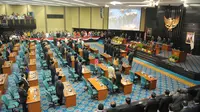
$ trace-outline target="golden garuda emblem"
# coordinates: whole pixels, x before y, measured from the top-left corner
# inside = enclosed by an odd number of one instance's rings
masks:
[[[181,17],[176,17],[175,19],[169,18],[167,19],[164,15],[164,20],[166,28],[168,28],[168,31],[172,31],[173,27],[174,28],[178,25],[180,18]]]

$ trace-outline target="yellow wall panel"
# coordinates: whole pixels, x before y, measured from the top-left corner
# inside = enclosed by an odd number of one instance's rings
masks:
[[[97,7],[93,8],[92,9],[92,28],[95,29],[102,29],[103,27],[103,20],[100,16],[100,8],[95,8]]]
[[[64,7],[58,6],[60,7],[56,6],[47,6],[46,9],[47,14],[64,14]]]
[[[88,8],[82,7],[80,9],[80,28],[90,28],[90,9],[92,8]]]
[[[72,7],[71,10],[72,24],[72,28],[79,28],[79,8],[76,8]]]
[[[2,4],[0,6],[0,16],[2,14],[6,14],[5,10],[5,6],[6,5]]]
[[[27,14],[27,5],[10,5],[11,9],[11,11],[7,14],[12,14],[14,11],[15,15],[17,13],[20,15]]]
[[[64,26],[66,26],[66,30],[70,32],[72,32],[72,22],[71,9],[70,7],[66,7],[65,10],[65,21],[66,25]]]
[[[103,29],[108,29],[108,21],[109,17],[108,19],[109,15],[109,8],[104,8],[104,19],[103,17],[104,21],[104,22],[103,26],[104,24]]]
[[[55,18],[57,19],[47,18],[47,28],[48,32],[53,31],[63,31],[64,29],[64,18],[59,19]],[[46,6],[46,13],[49,14],[62,14],[64,17],[64,7],[49,6]]]
[[[45,7],[43,6],[28,6],[28,12],[33,12],[36,20],[36,28],[37,26],[36,31],[42,32],[41,31],[47,32],[46,31],[46,27],[45,16]]]

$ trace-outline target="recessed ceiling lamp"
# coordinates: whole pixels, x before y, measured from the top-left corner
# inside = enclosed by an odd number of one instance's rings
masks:
[[[127,5],[130,7],[149,7],[149,5]]]
[[[110,6],[106,4],[105,7],[109,7]]]
[[[113,1],[109,3],[113,5],[118,5],[123,4],[121,2],[117,1]]]

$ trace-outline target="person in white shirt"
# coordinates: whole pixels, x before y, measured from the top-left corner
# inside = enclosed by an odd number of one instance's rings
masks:
[[[68,40],[66,36],[65,39],[65,43],[68,44]]]
[[[108,73],[109,77],[108,75],[109,79],[111,79],[113,81],[116,79],[115,70],[112,64],[108,67]]]
[[[57,45],[59,48],[60,44],[60,41],[57,41]]]
[[[81,39],[81,43],[82,49],[84,47],[84,43],[83,39]]]

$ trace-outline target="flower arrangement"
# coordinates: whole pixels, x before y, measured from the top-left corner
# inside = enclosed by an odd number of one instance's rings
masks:
[[[178,62],[179,58],[178,56],[173,55],[169,57],[169,61],[174,62]]]

